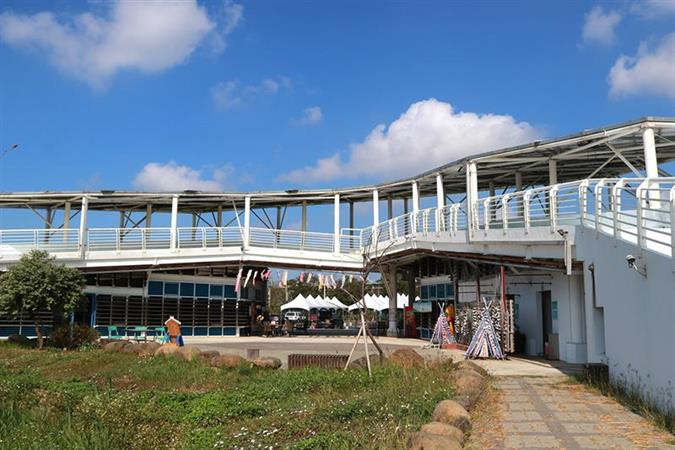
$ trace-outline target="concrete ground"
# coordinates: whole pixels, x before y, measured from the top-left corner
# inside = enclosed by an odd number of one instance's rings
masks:
[[[234,353],[245,357],[249,349],[258,349],[261,356],[278,357],[286,368],[288,355],[293,353],[322,354],[349,354],[356,337],[338,336],[333,337],[321,336],[299,336],[293,337],[185,337],[185,343],[194,345],[203,350],[216,350],[222,353]],[[486,369],[495,376],[511,376],[515,375],[532,376],[559,376],[579,368],[564,363],[520,358],[512,358],[506,361],[484,360],[475,361]],[[459,350],[444,350],[424,348],[428,342],[418,339],[407,339],[384,337],[377,337],[376,340],[387,355],[398,348],[405,347],[413,348],[428,360],[452,358],[456,362],[464,359],[464,353]],[[355,358],[366,355],[362,339],[355,352]],[[372,355],[376,350],[369,340],[369,351]]]

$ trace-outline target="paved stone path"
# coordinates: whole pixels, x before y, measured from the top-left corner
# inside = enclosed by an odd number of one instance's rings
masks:
[[[467,447],[477,449],[543,449],[548,448],[561,449],[675,449],[675,436],[657,429],[643,418],[631,412],[613,400],[593,392],[581,385],[565,382],[565,377],[505,377],[497,380],[496,385],[497,391],[490,394],[496,396],[483,405],[479,414],[474,421],[474,430]]]

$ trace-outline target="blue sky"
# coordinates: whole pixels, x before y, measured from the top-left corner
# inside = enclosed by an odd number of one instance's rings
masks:
[[[186,2],[172,4],[9,0],[0,7],[0,149],[19,142],[21,148],[0,161],[1,191],[200,188],[247,190],[315,186],[342,186],[409,175],[470,152],[485,151],[541,137],[551,137],[648,115],[675,116],[675,48],[675,1],[617,2],[303,2]]]

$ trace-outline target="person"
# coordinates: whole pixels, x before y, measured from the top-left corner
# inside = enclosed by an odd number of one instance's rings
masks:
[[[167,333],[169,337],[169,344],[183,346],[183,341],[181,333],[181,322],[177,320],[174,316],[169,316],[169,320],[165,321],[165,325],[167,329]]]

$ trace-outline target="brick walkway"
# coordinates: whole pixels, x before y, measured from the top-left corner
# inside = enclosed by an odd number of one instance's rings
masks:
[[[657,429],[643,418],[631,412],[613,400],[592,392],[583,386],[564,382],[567,378],[553,377],[511,377],[497,379],[496,390],[488,395],[495,396],[479,406],[479,413],[474,420],[474,429],[467,447],[475,449],[524,449],[528,448],[583,449],[675,449],[675,436]]]

